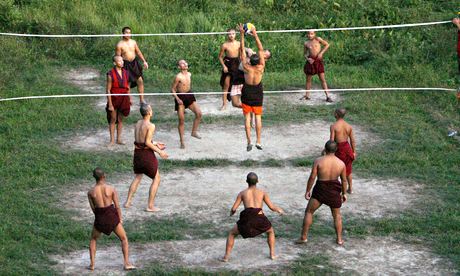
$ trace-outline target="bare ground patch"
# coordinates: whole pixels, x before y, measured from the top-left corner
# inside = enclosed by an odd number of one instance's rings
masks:
[[[213,272],[227,270],[236,270],[242,272],[251,272],[255,271],[264,273],[283,272],[289,264],[298,259],[300,254],[305,254],[309,256],[319,254],[328,256],[331,263],[339,268],[338,273],[373,275],[397,275],[401,274],[424,275],[453,275],[457,272],[450,268],[451,264],[433,254],[423,246],[405,243],[386,237],[369,237],[364,240],[356,239],[346,239],[346,244],[342,247],[335,245],[332,238],[321,238],[312,239],[307,245],[294,245],[293,241],[285,239],[277,239],[276,252],[279,258],[273,261],[268,258],[268,248],[264,238],[246,239],[236,239],[230,262],[226,263],[219,262],[218,258],[222,257],[225,247],[225,238],[204,240],[174,241],[145,244],[131,244],[130,251],[132,261],[141,269],[156,263],[168,268],[174,268],[181,267],[202,269]],[[103,275],[123,275],[121,247],[117,246],[99,248],[96,257],[96,271],[90,274]],[[89,262],[89,255],[88,250],[81,250],[62,256],[51,256],[51,259],[58,263],[53,267],[64,274],[82,275],[91,273],[85,269]]]
[[[155,213],[149,213],[144,211],[147,205],[148,191],[152,180],[145,176],[134,198],[132,207],[128,209],[122,208],[125,221],[139,220],[150,218],[170,218],[176,216],[183,217],[195,222],[229,226],[236,222],[239,216],[229,217],[229,211],[239,191],[247,187],[245,180],[248,172],[253,171],[257,173],[260,181],[259,186],[268,192],[273,202],[283,208],[287,214],[297,216],[301,221],[307,202],[304,198],[306,184],[309,174],[309,169],[284,167],[262,168],[244,168],[231,166],[222,168],[209,168],[190,170],[179,169],[162,175],[162,181],[157,195],[156,204],[162,211]],[[398,180],[362,179],[355,177],[354,186],[355,192],[342,207],[342,213],[344,217],[350,216],[368,218],[375,218],[388,217],[398,213],[411,206],[416,199],[416,195],[419,190],[419,185]],[[92,222],[94,218],[88,204],[86,192],[94,183],[79,185],[65,196],[66,200],[59,205],[78,213],[77,219]],[[129,174],[108,176],[108,182],[117,189],[122,203],[126,200],[129,186],[135,175]],[[316,218],[328,221],[333,221],[328,206],[323,206],[317,211]],[[265,207],[265,213],[272,218],[277,216]]]
[[[243,125],[232,124],[215,126],[211,125],[201,125],[199,132],[203,139],[199,140],[190,136],[191,123],[186,125],[185,141],[187,149],[179,149],[179,140],[177,128],[164,128],[158,124],[154,140],[167,143],[167,151],[171,159],[177,160],[200,159],[226,159],[239,161],[249,159],[258,160],[295,158],[314,155],[319,155],[329,137],[329,123],[322,121],[308,121],[301,125],[297,124],[270,126],[263,128],[262,139],[263,151],[255,148],[251,152],[246,152],[246,139]],[[70,149],[97,152],[111,151],[118,152],[133,152],[134,130],[132,125],[124,127],[123,138],[127,145],[107,147],[109,139],[109,134],[106,128],[69,137],[63,146],[66,150]],[[363,146],[376,143],[375,137],[358,126],[354,126],[359,151]],[[253,139],[255,144],[255,134],[252,130]]]

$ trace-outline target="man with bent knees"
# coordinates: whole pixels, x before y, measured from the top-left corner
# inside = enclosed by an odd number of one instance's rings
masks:
[[[314,162],[307,186],[305,196],[306,200],[309,200],[306,210],[300,239],[295,242],[298,243],[306,243],[309,229],[313,221],[313,214],[323,203],[330,207],[334,221],[336,233],[336,243],[339,245],[343,245],[342,233],[342,220],[340,210],[341,204],[347,200],[346,192],[347,186],[346,170],[345,165],[340,159],[335,156],[335,153],[337,149],[337,143],[333,141],[328,141],[325,146],[326,155],[318,158]],[[317,180],[312,193],[311,190],[316,178]],[[340,177],[342,182],[338,181],[338,177]]]

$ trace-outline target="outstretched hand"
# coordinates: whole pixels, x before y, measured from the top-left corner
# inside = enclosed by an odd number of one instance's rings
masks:
[[[306,200],[310,200],[311,196],[311,192],[306,192],[305,194],[305,198]]]
[[[245,31],[244,30],[243,24],[239,23],[238,26],[237,26],[240,32],[240,34],[244,35]]]

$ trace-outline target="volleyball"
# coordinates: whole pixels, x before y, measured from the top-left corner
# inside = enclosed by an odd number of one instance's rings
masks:
[[[256,27],[254,26],[256,25],[254,25],[251,23],[245,23],[243,26],[243,28],[245,32],[245,33],[250,34],[251,34],[251,30]]]

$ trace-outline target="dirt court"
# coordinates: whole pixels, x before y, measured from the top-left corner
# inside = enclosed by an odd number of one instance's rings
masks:
[[[229,217],[229,211],[239,191],[247,187],[245,181],[247,173],[254,170],[259,176],[259,186],[268,192],[273,203],[279,205],[289,215],[297,216],[301,219],[307,203],[304,196],[307,180],[311,169],[286,167],[260,168],[245,168],[232,166],[220,168],[207,168],[191,170],[176,170],[163,174],[155,205],[160,208],[161,212],[153,213],[145,212],[151,180],[145,175],[134,197],[133,204],[129,209],[122,208],[123,216],[125,221],[140,220],[153,217],[158,218],[170,218],[176,216],[180,216],[195,222],[231,225],[238,219],[237,215]],[[355,193],[349,196],[349,201],[343,204],[342,211],[344,217],[380,218],[396,215],[413,204],[420,186],[413,183],[406,183],[400,180],[364,179],[355,176],[354,187]],[[91,222],[95,219],[89,207],[86,193],[94,183],[90,182],[79,185],[75,185],[73,190],[65,196],[66,201],[59,204],[70,210],[78,212],[76,219]],[[130,184],[135,174],[129,175],[108,175],[107,182],[117,189],[122,204],[125,202]],[[331,221],[330,209],[326,206],[322,206],[317,213],[317,218]],[[270,217],[279,216],[265,207],[265,213]],[[238,211],[242,210],[242,205]]]
[[[302,254],[309,256],[326,255],[330,263],[338,268],[337,273],[372,275],[384,274],[389,275],[455,275],[455,270],[448,268],[453,266],[446,261],[433,255],[428,249],[421,245],[405,243],[386,237],[369,237],[364,240],[353,238],[348,239],[345,237],[346,244],[342,247],[335,245],[333,237],[310,237],[309,243],[305,245],[295,245],[292,240],[284,239],[277,239],[276,248],[277,259],[273,261],[268,258],[268,247],[264,238],[245,239],[237,238],[229,263],[223,263],[217,260],[223,256],[225,248],[225,237],[217,239],[181,241],[170,241],[146,244],[130,244],[131,261],[140,269],[145,268],[155,263],[159,263],[168,268],[183,267],[201,269],[212,272],[226,270],[235,270],[241,272],[281,273],[284,267],[292,263]],[[86,269],[89,263],[89,254],[88,250],[75,251],[63,256],[53,256],[50,258],[56,262],[55,269],[64,274],[80,275],[84,274],[99,275],[124,275],[122,257],[120,245],[108,247],[99,247],[96,256],[96,270],[92,273]],[[323,265],[316,265],[319,269]]]
[[[165,142],[167,146],[166,150],[170,159],[177,160],[200,159],[226,159],[238,161],[250,159],[255,160],[284,159],[319,155],[329,137],[329,123],[324,121],[307,121],[303,124],[296,124],[273,126],[267,126],[263,129],[262,140],[263,150],[259,150],[254,147],[250,152],[246,152],[246,139],[243,125],[201,125],[199,132],[202,139],[193,138],[190,134],[190,124],[186,126],[185,139],[186,149],[180,149],[177,128],[164,128],[160,125],[156,125],[156,134],[153,140]],[[108,147],[109,134],[106,128],[95,131],[77,134],[71,137],[66,138],[62,146],[66,149],[99,152],[110,151],[131,153],[133,149],[134,137],[134,129],[133,125],[124,126],[123,139],[127,144]],[[368,145],[377,143],[378,139],[358,126],[354,126],[355,134],[359,153],[361,149]],[[255,134],[252,130],[253,139],[255,144]]]

